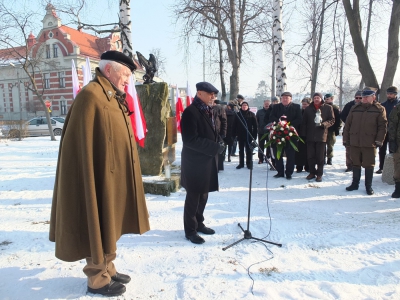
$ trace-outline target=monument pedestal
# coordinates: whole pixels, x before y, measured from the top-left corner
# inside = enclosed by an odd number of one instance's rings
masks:
[[[394,165],[393,154],[387,154],[385,157],[384,166],[382,174],[382,181],[390,185],[394,185],[395,184],[393,176],[394,174]]]

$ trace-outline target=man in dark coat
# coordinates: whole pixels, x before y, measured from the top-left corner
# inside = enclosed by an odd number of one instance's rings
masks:
[[[215,122],[215,126],[217,134],[218,134],[219,138],[218,142],[223,142],[226,136],[227,128],[227,119],[225,109],[220,103],[222,102],[220,100],[215,100],[213,106],[213,114]],[[224,170],[225,151],[224,151],[218,155],[218,171],[223,170]]]
[[[234,121],[233,127],[233,131],[237,138],[239,146],[239,164],[235,169],[240,169],[244,167],[244,152],[246,152],[246,165],[249,170],[253,167],[252,158],[253,153],[252,142],[256,139],[257,133],[257,123],[256,118],[254,113],[249,110],[249,106],[247,102],[243,101],[241,105],[241,108]]]
[[[398,89],[394,86],[390,86],[387,90],[387,100],[381,104],[385,109],[387,118],[389,118],[391,112],[394,107],[398,105],[399,101],[398,97],[397,96]],[[389,135],[386,135],[385,139],[382,145],[379,149],[379,168],[376,172],[377,174],[381,174],[383,170],[384,165],[385,157],[387,153],[387,147]],[[390,119],[388,119],[388,123],[390,123]]]
[[[299,104],[292,103],[292,94],[289,92],[284,92],[281,96],[281,103],[273,105],[270,117],[270,122],[274,122],[278,123],[280,118],[283,116],[286,116],[286,121],[290,122],[290,125],[294,126],[297,132],[302,121],[302,117],[301,108]],[[284,150],[286,154],[286,172],[285,170],[282,155],[279,159],[275,158],[276,164],[275,166],[278,173],[274,176],[275,178],[284,177],[286,173],[286,178],[290,180],[292,176],[294,170],[295,162],[295,151],[289,142],[285,144]],[[273,149],[274,151],[274,156],[277,157],[277,149],[274,145]]]
[[[354,105],[361,102],[362,96],[362,91],[358,90],[355,94],[355,99],[347,103],[346,104],[340,114],[340,118],[342,122],[346,123],[346,120],[351,109]],[[351,172],[353,167],[350,151],[350,145],[346,145],[348,146],[345,146],[346,152],[346,168],[345,172]]]
[[[367,195],[375,194],[372,188],[373,173],[375,162],[376,148],[382,146],[387,130],[387,120],[385,110],[376,100],[376,89],[366,87],[362,93],[362,102],[353,106],[347,118],[343,134],[343,145],[351,145],[351,154],[353,165],[353,179],[352,184],[345,190],[350,191],[358,190],[361,174],[361,167],[365,167],[365,184]]]
[[[201,82],[196,84],[197,93],[191,105],[184,110],[181,121],[182,137],[183,146],[181,156],[181,184],[186,190],[186,196],[184,208],[184,225],[185,235],[187,239],[196,244],[201,244],[206,241],[197,233],[200,232],[206,234],[215,234],[214,230],[204,225],[204,212],[208,198],[208,193],[214,191],[218,191],[218,154],[223,152],[226,147],[218,142],[218,135],[215,129],[215,122],[212,111],[213,102],[218,91],[214,86],[207,82]]]
[[[322,93],[314,93],[313,98],[313,102],[304,110],[303,119],[301,127],[301,136],[306,136],[307,150],[307,156],[310,174],[305,179],[310,180],[316,178],[316,182],[321,182],[323,173],[325,150],[328,131],[328,128],[334,124],[335,120],[332,106],[324,103]],[[317,115],[320,119],[319,123],[316,123],[316,119]]]
[[[334,155],[333,153],[333,149],[336,142],[336,137],[337,135],[338,137],[341,126],[340,111],[338,106],[333,104],[334,100],[334,96],[333,95],[329,93],[325,95],[325,99],[324,100],[326,104],[332,106],[334,114],[335,119],[335,123],[333,125],[328,128],[328,132],[326,144],[326,151],[327,163],[328,165],[332,165],[332,159]]]
[[[264,103],[263,108],[257,111],[256,116],[258,127],[258,139],[259,147],[263,152],[258,151],[258,157],[259,159],[258,164],[262,164],[264,161],[264,152],[266,152],[264,149],[264,145],[265,145],[267,138],[261,139],[265,133],[265,128],[267,124],[266,120],[269,120],[270,110],[269,111],[270,104],[270,100],[265,100]]]
[[[150,230],[139,159],[126,104],[124,89],[135,67],[133,60],[118,51],[109,51],[102,54],[99,66],[96,70],[96,77],[79,92],[67,115],[61,139],[51,211],[49,239],[55,243],[56,258],[70,262],[86,258],[86,265],[83,270],[88,279],[88,292],[109,296],[119,296],[127,290],[123,284],[130,282],[130,277],[117,272],[113,262],[116,256],[116,242],[123,234],[134,233],[143,233]]]
[[[395,183],[395,191],[391,194],[392,198],[400,198],[400,105],[398,105],[393,108],[389,117],[388,133],[389,137],[389,152],[393,154],[394,168],[394,172],[393,176]]]

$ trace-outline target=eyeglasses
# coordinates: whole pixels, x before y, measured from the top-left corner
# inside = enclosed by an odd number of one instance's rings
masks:
[[[362,97],[355,97],[355,99],[362,99]]]

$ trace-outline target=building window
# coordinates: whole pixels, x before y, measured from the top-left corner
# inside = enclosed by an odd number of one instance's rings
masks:
[[[60,103],[61,115],[66,115],[67,113],[67,101],[65,100],[61,100]]]
[[[58,57],[58,46],[55,44],[53,44],[53,56],[54,58]]]
[[[59,82],[59,87],[61,88],[65,88],[65,73],[63,70],[62,72],[58,72]]]
[[[44,76],[44,88],[46,89],[50,89],[50,75],[49,73],[45,73]]]
[[[47,59],[51,58],[50,47],[50,45],[46,45],[46,57]]]

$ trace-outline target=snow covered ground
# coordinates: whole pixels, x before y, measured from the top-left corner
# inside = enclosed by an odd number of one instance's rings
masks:
[[[252,202],[250,230],[255,237],[283,244],[282,248],[269,244],[245,240],[223,252],[222,248],[243,237],[238,223],[247,228],[249,169],[235,170],[239,158],[225,164],[225,170],[220,173],[220,191],[210,194],[208,205],[205,212],[206,224],[216,230],[215,236],[205,236],[206,243],[202,245],[192,244],[184,238],[182,215],[185,193],[183,189],[169,197],[146,194],[152,230],[143,235],[125,235],[118,242],[116,265],[119,271],[132,275],[132,281],[127,286],[127,292],[120,299],[400,299],[400,200],[389,197],[395,188],[382,182],[380,175],[374,174],[373,187],[376,193],[372,196],[366,195],[363,178],[359,191],[348,192],[344,189],[351,182],[351,174],[344,172],[344,150],[338,137],[332,166],[326,166],[322,183],[308,182],[305,173],[295,173],[291,181],[281,178],[272,178],[275,172],[269,171],[266,164],[256,165],[253,172]],[[98,299],[105,298],[86,293],[86,281],[82,270],[84,262],[67,263],[54,258],[54,245],[48,239],[50,209],[59,142],[50,141],[48,136],[14,141],[0,139],[0,299]],[[177,160],[174,164],[179,164],[181,143],[177,146]]]

